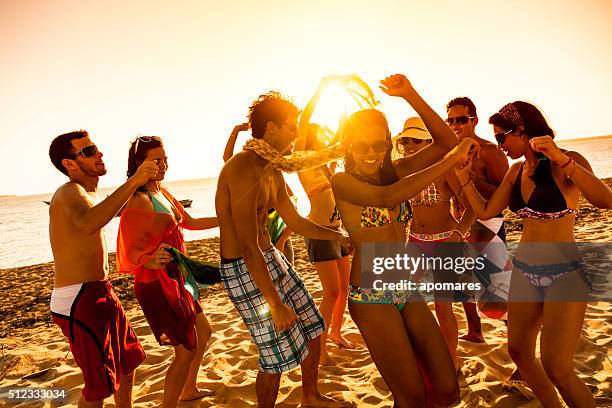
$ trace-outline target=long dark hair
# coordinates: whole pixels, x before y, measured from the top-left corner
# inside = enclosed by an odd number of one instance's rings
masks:
[[[379,170],[379,177],[381,185],[388,185],[392,184],[398,180],[394,170],[391,157],[391,153],[393,149],[393,145],[391,141],[391,135],[386,117],[383,113],[375,109],[365,109],[354,113],[346,120],[340,130],[343,139],[346,146],[350,145],[351,139],[361,132],[366,126],[379,126],[385,129],[386,138],[388,145],[383,162]],[[345,159],[345,169],[349,174],[354,174],[355,160],[347,148]]]
[[[534,105],[530,103],[522,101],[515,101],[510,104],[518,113],[520,118],[512,120],[504,116],[500,113],[496,113],[489,118],[489,123],[499,127],[507,131],[516,131],[519,125],[518,121],[522,120],[524,128],[524,132],[530,140],[533,137],[549,135],[554,139],[555,133],[548,124],[542,112]],[[552,177],[551,161],[546,158],[543,154],[538,153],[539,162],[531,178],[536,184],[545,183],[550,181]]]
[[[163,143],[161,138],[157,136],[138,136],[131,144],[128,155],[127,177],[129,178],[135,174],[139,167],[145,160],[148,151],[159,147],[163,147]],[[139,187],[136,191],[147,193],[146,184]]]

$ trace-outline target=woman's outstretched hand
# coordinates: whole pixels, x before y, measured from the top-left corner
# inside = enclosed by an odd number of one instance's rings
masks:
[[[409,96],[414,90],[410,82],[405,75],[401,74],[394,74],[380,81],[380,89],[388,95],[390,96],[403,97]]]
[[[464,138],[449,154],[452,156],[457,164],[455,168],[455,174],[462,185],[466,184],[470,179],[470,173],[472,166],[472,158],[477,157],[480,149],[478,142],[471,138]]]

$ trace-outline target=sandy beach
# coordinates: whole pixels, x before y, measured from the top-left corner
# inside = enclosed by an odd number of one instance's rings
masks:
[[[0,289],[3,295],[0,299],[0,384],[4,387],[21,388],[25,387],[62,388],[68,390],[70,396],[63,402],[32,402],[10,405],[23,407],[76,406],[82,386],[82,377],[69,350],[68,344],[58,327],[52,324],[48,308],[53,280],[53,263],[0,270]],[[257,355],[247,331],[220,284],[202,291],[204,310],[213,328],[213,334],[198,377],[201,386],[215,391],[214,395],[195,402],[180,405],[192,407],[255,407],[255,380],[257,372]],[[515,368],[507,352],[505,325],[501,322],[487,319],[482,322],[487,344],[476,344],[459,341],[459,352],[462,365],[460,378],[461,400],[457,407],[540,407],[527,387],[504,382]],[[320,385],[323,392],[352,402],[360,407],[391,407],[390,393],[373,363],[356,327],[346,310],[346,338],[358,344],[358,350],[346,350],[331,346],[331,354],[338,364],[332,367],[322,367],[320,371]],[[609,303],[589,303],[575,361],[579,376],[586,381],[596,398],[598,406],[612,406],[612,362],[611,358],[612,328],[612,308]],[[116,274],[115,269],[115,255],[109,257],[112,282],[147,354],[147,358],[137,370],[133,395],[135,407],[158,407],[162,397],[164,376],[172,355],[172,349],[157,344],[133,295],[130,276]],[[576,226],[576,236],[579,241],[612,242],[612,211],[596,209],[583,202],[581,208],[581,216]],[[316,300],[321,299],[321,287],[313,267],[308,260],[302,237],[293,236],[296,257],[295,266]],[[277,403],[279,407],[296,407],[300,400],[300,370],[296,369],[282,377]],[[196,258],[219,262],[219,239],[188,242],[189,253]],[[521,226],[517,218],[506,212],[509,241],[517,241]],[[466,324],[461,305],[455,304],[461,332],[465,332]],[[114,407],[113,399],[108,398],[105,406]],[[607,184],[612,185],[612,179],[606,179]],[[0,406],[8,406],[1,399]]]

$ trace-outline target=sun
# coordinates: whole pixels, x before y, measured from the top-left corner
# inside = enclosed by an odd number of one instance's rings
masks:
[[[324,91],[316,107],[310,122],[328,127],[334,131],[338,129],[341,119],[348,114],[351,107],[352,100],[345,87],[341,84],[334,83],[328,86]]]

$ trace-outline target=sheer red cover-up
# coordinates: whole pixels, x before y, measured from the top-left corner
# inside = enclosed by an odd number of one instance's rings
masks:
[[[148,269],[143,266],[151,260],[160,244],[164,243],[186,253],[183,234],[184,209],[180,203],[166,191],[162,189],[163,193],[179,212],[178,221],[170,214],[138,209],[123,209],[121,216],[117,242],[117,270],[123,273],[130,273],[134,275],[134,287],[135,293],[152,330],[160,344],[165,343],[160,337],[164,333],[172,345],[182,344],[189,349],[194,349],[196,344],[195,317],[201,310],[201,306],[195,302],[184,286],[184,278],[172,263],[163,269]],[[165,299],[160,299],[158,295],[163,295]]]

